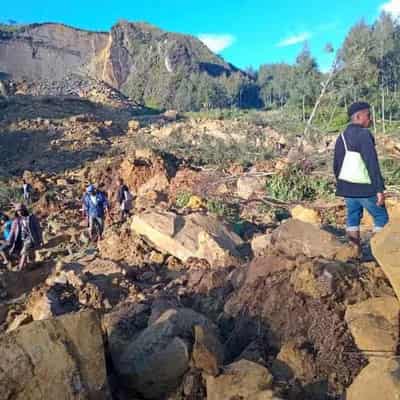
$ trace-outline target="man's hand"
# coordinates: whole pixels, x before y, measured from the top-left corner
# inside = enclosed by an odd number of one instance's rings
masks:
[[[383,207],[385,204],[385,197],[384,193],[377,193],[377,206]]]

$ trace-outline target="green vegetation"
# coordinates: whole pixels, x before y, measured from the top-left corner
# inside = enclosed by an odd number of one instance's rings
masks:
[[[177,194],[175,203],[178,208],[182,208],[186,207],[189,202],[190,198],[192,195],[191,193],[187,192],[181,192]]]
[[[237,223],[239,220],[240,209],[238,205],[233,203],[228,203],[218,199],[208,199],[207,202],[207,210],[211,213],[226,220],[227,221],[233,224]]]
[[[0,33],[3,32],[9,32],[13,33],[14,32],[18,32],[21,28],[24,25],[14,24],[6,24],[0,23]]]
[[[20,189],[18,188],[12,187],[8,184],[4,182],[0,182],[0,209],[3,210],[7,209],[14,203],[21,202],[22,200],[22,194]]]
[[[234,203],[229,203],[224,201],[220,199],[212,198],[214,199],[207,199],[204,204],[208,212],[222,218],[230,223],[235,224],[240,220],[240,208],[238,204]],[[187,206],[192,195],[190,192],[181,192],[177,194],[175,203],[178,208],[183,208]]]
[[[375,126],[384,132],[390,131],[393,121],[400,119],[399,87],[400,75],[400,21],[383,12],[374,23],[369,25],[362,21],[354,25],[348,34],[341,49],[337,49],[331,69],[328,73],[321,73],[315,59],[306,44],[297,57],[293,65],[282,63],[262,65],[258,71],[249,70],[245,76],[234,74],[228,77],[225,73],[212,80],[206,73],[191,77],[178,87],[174,105],[180,110],[209,110],[213,108],[237,108],[260,107],[270,111],[283,110],[286,116],[290,115],[293,127],[297,127],[299,134],[303,131],[305,124],[313,113],[312,125],[314,129],[313,135],[317,138],[323,132],[334,132],[343,129],[348,121],[346,110],[350,103],[360,100],[366,100],[373,106]],[[215,118],[234,118],[244,114],[234,109],[225,111],[214,111]],[[329,53],[334,53],[332,46],[328,44],[325,50]],[[255,119],[261,116],[251,112],[246,115]]]
[[[308,173],[297,167],[292,167],[281,173],[273,176],[267,180],[266,189],[269,196],[282,201],[310,201],[323,198],[330,199],[334,196],[334,184],[325,178],[315,176]]]
[[[400,186],[400,165],[398,160],[386,158],[381,161],[381,166],[383,177],[384,175],[386,185],[391,186]]]

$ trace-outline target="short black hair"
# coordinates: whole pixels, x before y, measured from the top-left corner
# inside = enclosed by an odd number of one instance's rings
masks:
[[[352,104],[351,104],[349,108],[348,109],[348,114],[349,118],[350,118],[359,111],[366,110],[370,109],[370,104],[366,102],[356,102]]]

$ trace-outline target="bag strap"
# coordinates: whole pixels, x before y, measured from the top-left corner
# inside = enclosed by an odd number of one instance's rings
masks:
[[[348,152],[348,149],[347,144],[344,137],[344,135],[342,132],[341,137],[344,144],[345,150],[345,152]]]

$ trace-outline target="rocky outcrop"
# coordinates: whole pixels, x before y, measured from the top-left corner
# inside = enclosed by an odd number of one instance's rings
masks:
[[[144,236],[160,250],[174,256],[183,261],[191,257],[202,258],[206,259],[211,265],[220,266],[229,265],[229,262],[233,262],[235,257],[239,257],[238,247],[242,244],[242,240],[222,222],[211,216],[196,213],[185,216],[180,216],[170,212],[157,212],[153,211],[136,215],[132,218],[131,228],[137,234]]]
[[[107,380],[103,343],[99,320],[94,312],[83,312],[45,321],[38,321],[22,327],[0,337],[0,375],[1,399],[18,400],[30,399],[34,400],[51,399],[87,399],[110,399]]]

